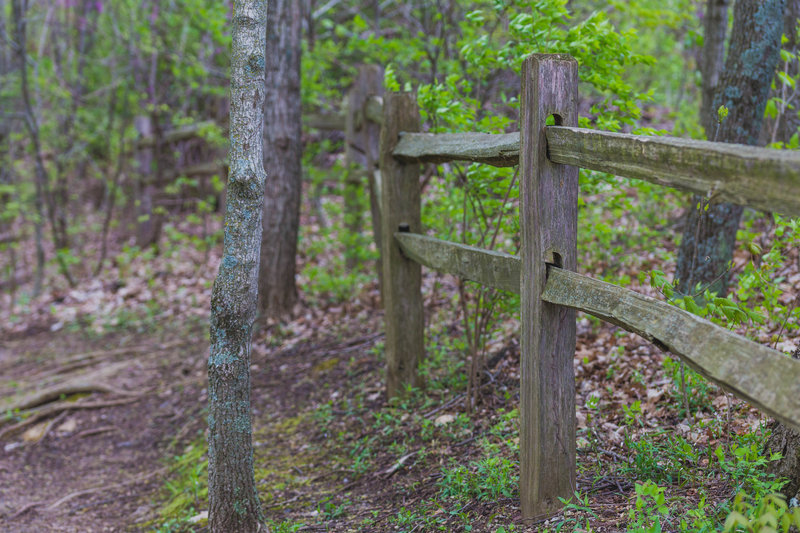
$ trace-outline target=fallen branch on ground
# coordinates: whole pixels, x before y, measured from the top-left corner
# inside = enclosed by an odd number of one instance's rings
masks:
[[[387,479],[396,473],[399,469],[403,467],[407,460],[417,454],[420,451],[418,450],[407,454],[403,456],[392,466],[386,470],[382,473],[384,478]]]

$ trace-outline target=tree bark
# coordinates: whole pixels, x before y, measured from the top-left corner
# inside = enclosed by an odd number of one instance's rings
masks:
[[[267,3],[263,0],[240,0],[234,3],[231,70],[230,165],[222,261],[211,295],[210,355],[208,362],[209,394],[209,523],[211,531],[218,533],[240,532],[247,533],[266,530],[254,480],[250,393],[251,328],[256,315],[264,185],[266,177],[262,158],[265,46]]]
[[[267,35],[269,50],[266,57],[265,140],[264,161],[271,174],[265,192],[261,257],[260,288],[261,292],[260,309],[268,318],[281,319],[290,316],[298,297],[295,279],[300,200],[302,184],[301,163],[302,152],[301,131],[300,62],[301,56],[301,14],[300,0],[276,0],[271,2]]]
[[[785,104],[791,105],[794,109],[785,108],[773,123],[771,128],[765,128],[764,136],[767,142],[783,142],[788,143],[793,135],[800,129],[800,114],[798,110],[800,106],[798,87],[792,88],[777,79],[778,91],[775,95],[781,98]],[[797,25],[800,18],[800,0],[787,0],[786,12],[784,19],[784,34],[787,39],[782,48],[796,54],[798,53],[798,44]],[[779,69],[784,71],[791,78],[797,78],[800,63],[796,57],[783,64],[779,65]]]
[[[723,105],[728,108],[728,118],[714,126],[714,134],[708,136],[719,141],[754,145],[758,142],[767,98],[778,60],[785,0],[738,0],[734,8],[734,23],[725,68],[714,96],[711,112],[715,115],[718,108]],[[728,265],[733,256],[737,231],[743,207],[727,203],[711,206],[706,211],[703,198],[695,196],[687,213],[677,264],[676,277],[679,281],[678,290],[685,294],[692,294],[696,285],[721,295],[726,294],[729,280]]]
[[[767,450],[765,454],[768,458],[773,453],[781,453],[781,460],[769,463],[768,472],[779,478],[788,478],[788,483],[780,490],[788,499],[800,497],[800,433],[775,420],[771,427],[771,433],[766,445]]]
[[[701,123],[709,140],[713,140],[715,127],[717,123],[713,108],[713,103],[715,91],[719,83],[720,74],[724,63],[725,50],[724,46],[727,29],[729,0],[707,0],[705,15],[703,19],[704,37],[703,48],[701,54],[700,68],[702,84]]]
[[[787,4],[786,15],[784,19],[784,32],[788,39],[785,48],[797,55],[798,50],[798,22],[800,19],[800,0],[787,0]],[[797,99],[797,88],[795,88],[795,99],[792,103],[795,109],[789,110],[782,115],[780,130],[786,142],[800,127],[800,113],[797,111],[800,104]],[[787,73],[796,79],[800,66],[800,62],[796,57],[787,68]]]
[[[22,0],[12,0],[12,15],[17,59],[21,77],[21,89],[24,112],[24,120],[33,145],[35,168],[34,180],[35,188],[34,204],[35,208],[34,222],[37,264],[34,283],[33,295],[37,296],[41,293],[44,277],[45,255],[43,245],[43,230],[45,215],[45,205],[49,196],[48,185],[48,176],[45,169],[41,151],[38,125],[31,101],[27,74],[26,51],[27,38],[26,29],[26,7]],[[48,212],[55,236],[55,226],[52,215],[52,208]]]

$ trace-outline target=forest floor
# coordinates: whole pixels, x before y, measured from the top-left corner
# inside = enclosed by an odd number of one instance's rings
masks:
[[[299,282],[303,295],[292,322],[259,326],[253,338],[252,367],[255,474],[266,518],[274,531],[466,531],[503,533],[513,531],[691,531],[708,521],[721,525],[741,490],[753,494],[769,491],[772,481],[763,472],[762,448],[769,422],[755,410],[695,375],[641,338],[579,314],[576,365],[577,493],[562,512],[537,522],[523,522],[519,507],[518,480],[519,322],[513,313],[502,318],[489,336],[475,404],[468,401],[466,376],[469,365],[455,278],[425,272],[426,358],[422,370],[427,386],[389,404],[384,398],[382,321],[377,284],[368,264],[358,276],[323,275],[327,268],[341,270],[341,252],[306,214]],[[105,270],[76,289],[56,286],[37,299],[0,299],[0,532],[204,531],[207,510],[205,436],[208,296],[220,257],[189,244],[173,230],[179,241],[164,246],[159,256],[122,250]],[[796,256],[786,277],[800,290]],[[658,267],[658,257],[651,253],[637,268]],[[783,349],[795,347],[799,339],[783,337]],[[635,289],[653,294],[653,289],[633,284]]]
[[[761,421],[756,413],[733,401],[733,423],[712,413],[699,414],[691,425],[677,417],[681,399],[674,396],[674,381],[663,373],[663,356],[635,337],[582,321],[576,368],[578,379],[579,476],[577,489],[587,499],[546,522],[527,524],[521,520],[516,485],[516,417],[519,353],[513,338],[490,356],[477,407],[468,413],[459,377],[438,373],[428,394],[414,394],[406,403],[387,405],[382,393],[380,316],[341,307],[324,311],[312,309],[280,332],[284,339],[263,335],[254,342],[252,375],[257,480],[265,511],[275,531],[538,531],[550,527],[615,531],[625,530],[636,502],[635,483],[644,476],[660,475],[674,505],[697,507],[701,491],[709,508],[731,499],[736,488],[720,469],[699,483],[697,470],[707,469],[715,447],[750,433]],[[201,531],[203,503],[206,335],[203,327],[177,324],[140,333],[93,336],[78,332],[29,331],[0,342],[0,396],[17,400],[39,394],[42,408],[57,407],[39,423],[29,417],[13,432],[8,424],[0,429],[0,531]],[[685,439],[691,446],[680,458],[661,456],[669,439]],[[710,393],[710,410],[725,413],[731,398],[718,391]],[[169,518],[176,509],[184,512],[181,519]],[[653,449],[637,448],[636,442],[647,442]]]

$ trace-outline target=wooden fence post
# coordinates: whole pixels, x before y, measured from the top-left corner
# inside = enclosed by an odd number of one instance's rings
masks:
[[[361,67],[347,98],[345,121],[345,172],[344,201],[345,227],[351,237],[355,238],[362,230],[362,212],[359,197],[364,194],[365,175],[369,176],[375,171],[372,167],[378,156],[378,148],[379,126],[365,120],[363,109],[369,97],[380,94],[383,86],[381,69],[374,64]],[[349,246],[345,251],[346,268],[353,269],[358,265],[358,259],[353,246]],[[375,223],[375,213],[373,197],[370,191],[370,207]],[[373,225],[374,231],[378,230]]]
[[[563,507],[558,498],[570,498],[575,490],[575,392],[573,362],[576,342],[575,310],[543,302],[541,296],[545,287],[548,263],[575,272],[576,266],[578,168],[548,161],[545,128],[547,116],[555,115],[555,125],[578,126],[577,110],[578,86],[577,63],[571,56],[562,54],[546,55],[534,54],[523,62],[520,133],[522,265],[521,298],[522,339],[521,354],[521,429],[520,440],[521,466],[520,489],[523,518],[542,517]]]
[[[415,132],[420,130],[420,117],[415,95],[408,93],[390,93],[384,97],[383,121],[380,137],[380,161],[381,177],[383,298],[385,317],[385,347],[387,374],[386,378],[387,398],[401,395],[406,386],[419,386],[417,367],[424,353],[423,308],[421,294],[421,265],[405,257],[393,236],[397,231],[421,232],[419,165],[415,163],[403,164],[391,155],[401,132]]]

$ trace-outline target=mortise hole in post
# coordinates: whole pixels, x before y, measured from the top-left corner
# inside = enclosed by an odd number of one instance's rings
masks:
[[[560,115],[556,114],[550,114],[546,119],[546,126],[559,126],[563,125],[563,119]]]
[[[559,126],[563,125],[563,118],[559,115],[554,113],[550,115],[546,118],[545,126]],[[546,153],[548,160],[550,157],[549,146],[546,146]]]
[[[545,262],[547,267],[546,272],[549,272],[549,267],[552,266],[560,268],[563,268],[563,261],[562,256],[558,253],[554,251],[549,251],[546,256]]]

